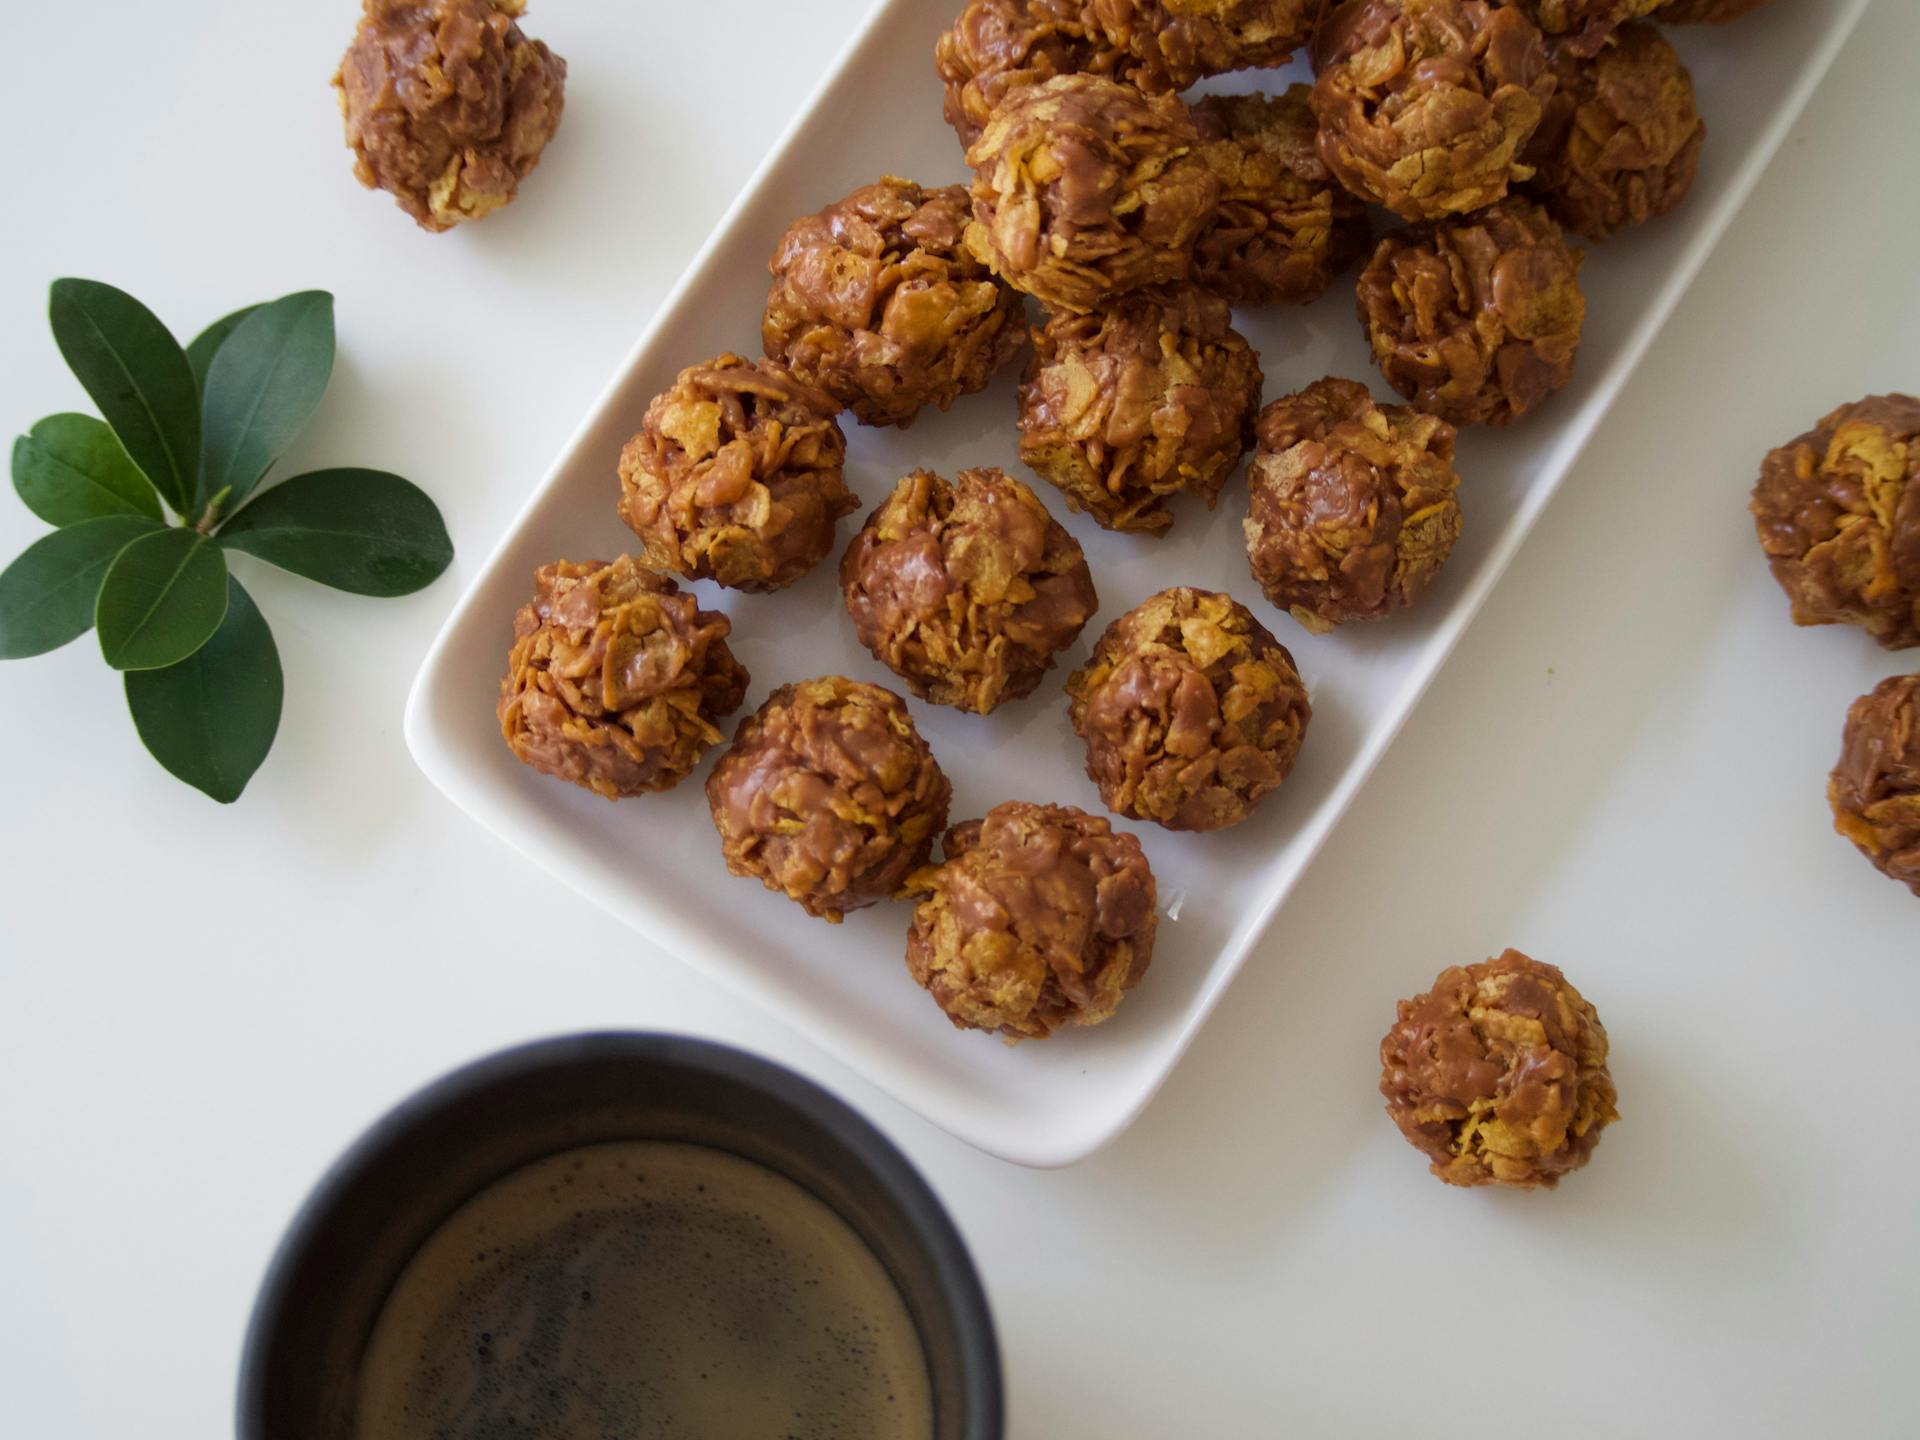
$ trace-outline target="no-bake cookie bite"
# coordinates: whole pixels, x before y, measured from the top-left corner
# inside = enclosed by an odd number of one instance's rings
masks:
[[[1665,0],[1655,12],[1655,18],[1664,23],[1678,24],[1699,23],[1724,23],[1739,19],[1761,8],[1770,0]]]
[[[1409,220],[1428,220],[1482,208],[1505,196],[1510,182],[1528,178],[1520,153],[1536,127],[1553,85],[1541,31],[1518,10],[1476,0],[1347,0],[1325,22],[1313,39],[1316,80],[1311,101],[1319,121],[1319,149],[1330,171],[1351,190]]]
[[[1352,619],[1378,619],[1414,603],[1438,573],[1462,530],[1452,425],[1404,406],[1377,406],[1364,385],[1330,377],[1267,406],[1258,419],[1259,451],[1249,472],[1250,510],[1243,526],[1251,570],[1269,601],[1317,634]]]
[[[1092,75],[1069,75],[1016,91],[995,113],[968,152],[974,220],[967,233],[969,247],[1008,283],[1053,307],[1085,313],[1127,291],[1187,278],[1195,239],[1215,209],[1220,183],[1195,151],[1199,139],[1185,105],[1172,96],[1148,96],[1132,86]]]
[[[992,1031],[1010,1040],[1045,1038],[1064,1025],[1094,1025],[1107,1019],[1150,966],[1157,923],[1155,880],[1138,839],[1074,807],[1009,802],[947,832],[944,863],[918,872],[908,883],[920,895],[908,936],[907,966],[914,979],[931,994],[956,1028]]]
[[[1578,279],[1584,253],[1567,245],[1560,228],[1540,206],[1512,197],[1476,214],[1394,233],[1381,241],[1358,283],[1360,317],[1383,377],[1418,408],[1459,425],[1475,423],[1504,426],[1532,411],[1571,379],[1586,310]]]
[[[1552,66],[1557,85],[1525,157],[1536,173],[1523,187],[1565,228],[1594,241],[1672,211],[1692,187],[1705,134],[1689,72],[1673,48],[1653,24],[1633,23],[1621,27],[1591,56],[1569,45],[1554,46]]]
[[[898,177],[885,177],[789,227],[768,265],[773,278],[761,327],[765,353],[804,383],[818,388],[866,424],[908,426],[924,405],[946,410],[959,396],[980,390],[1024,343],[1026,319],[1020,296],[999,282],[962,241],[971,214],[967,191],[959,185],[930,190]]]
[[[1209,96],[1198,100],[1191,111],[1202,142],[1198,153],[1220,181],[1220,204],[1195,244],[1192,278],[1198,286],[1239,306],[1305,303],[1324,293],[1334,278],[1367,253],[1372,232],[1364,203],[1333,180],[1318,152],[1309,86],[1296,85],[1279,95]]]
[[[1891,650],[1920,645],[1920,398],[1892,393],[1836,408],[1812,430],[1766,456],[1749,506],[1774,576],[1790,600],[1796,625],[1855,624]]]
[[[706,750],[724,739],[716,724],[741,706],[749,676],[728,648],[729,621],[724,615],[703,610],[672,581],[623,556],[610,563],[560,561],[536,570],[534,599],[515,615],[508,671],[500,686],[497,714],[505,740],[518,758],[541,772],[574,782],[611,800],[669,788],[690,774]]]
[[[892,897],[928,859],[934,838],[947,825],[950,785],[899,696],[878,686],[832,676],[781,686],[740,728],[706,780],[706,794],[728,868],[796,901],[810,914],[838,923],[846,913]]]
[[[1663,0],[1505,0],[1533,20],[1546,35],[1560,38],[1564,44],[1590,51],[1603,43],[1621,26],[1658,8]]]
[[[1090,315],[1055,310],[1034,334],[1035,350],[1018,396],[1021,460],[1060,490],[1074,510],[1087,512],[1106,529],[1163,533],[1174,521],[1167,501],[1176,494],[1194,494],[1210,507],[1253,442],[1253,422],[1263,383],[1257,355],[1232,326],[1228,303],[1191,286],[1132,294]]]
[[[1096,592],[1082,548],[1026,485],[994,468],[962,470],[953,484],[924,469],[908,475],[871,515],[842,558],[840,578],[848,612],[861,644],[897,674],[923,699],[982,714],[1029,694],[1098,608]]]
[[[1920,674],[1888,678],[1849,708],[1841,756],[1831,773],[1828,793],[1836,830],[1851,842],[1882,872],[1920,894]]]
[[[512,201],[522,180],[534,169],[562,119],[566,65],[543,42],[528,40],[517,24],[526,0],[366,0],[362,18],[334,79],[356,175],[366,187],[386,190],[422,228],[438,232],[483,216]]]
[[[773,363],[728,354],[681,371],[672,387],[653,399],[637,433],[620,454],[620,516],[641,539],[649,566],[750,591],[773,591],[797,581],[835,548],[837,520],[859,507],[843,480],[845,445],[833,399]]]
[[[1062,75],[1082,73],[1113,76],[1132,61],[1125,51],[1109,42],[1088,16],[1084,0],[972,0],[936,44],[936,69],[944,88],[944,115],[964,146],[976,141],[994,110],[1016,91]]]
[[[1597,1013],[1557,968],[1510,949],[1497,958],[1443,971],[1429,992],[1398,1003],[1398,1020],[1381,1041],[1382,1091],[1390,1115],[1407,1140],[1430,1159],[1432,1173],[1451,1185],[1554,1189],[1562,1176],[1587,1164],[1605,1126],[1617,1119],[1615,1087],[1607,1067],[1608,1040]]]
[[[1131,58],[1123,74],[1143,87],[1183,90],[1203,78],[1245,68],[1273,68],[1286,64],[1295,50],[1305,45],[1329,0],[1085,0],[1084,9],[1093,25]]]
[[[1242,606],[1224,594],[1180,586],[1152,597],[1108,626],[1087,663],[1068,680],[1071,724],[1086,744],[1087,770],[1110,811],[1177,830],[1213,831],[1245,821],[1265,796],[1282,785],[1298,755],[1311,714],[1307,693],[1289,652]]]

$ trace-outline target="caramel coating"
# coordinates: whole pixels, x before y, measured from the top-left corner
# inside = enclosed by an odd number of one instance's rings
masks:
[[[1381,1041],[1382,1091],[1393,1120],[1410,1143],[1430,1158],[1432,1173],[1450,1185],[1554,1189],[1562,1176],[1587,1164],[1605,1126],[1618,1119],[1615,1088],[1607,1066],[1608,1040],[1596,1011],[1556,968],[1509,949],[1496,959],[1442,971],[1430,992],[1397,1003],[1398,1020]]]
[[[1564,43],[1591,53],[1622,25],[1647,15],[1661,6],[1662,0],[1506,0],[1535,23],[1546,35],[1563,38]]]
[[[1307,303],[1326,291],[1335,277],[1370,249],[1371,227],[1364,204],[1333,180],[1318,153],[1309,86],[1295,85],[1279,96],[1208,96],[1195,103],[1192,114],[1203,143],[1198,153],[1222,184],[1219,207],[1196,242],[1192,278],[1197,285],[1237,305]]]
[[[936,69],[944,88],[944,115],[964,146],[970,146],[985,128],[991,115],[1013,92],[1062,75],[1081,73],[1115,76],[1130,62],[1124,50],[1110,43],[1088,18],[1083,0],[972,0],[936,44]],[[1141,89],[1169,88],[1142,75]]]
[[[333,80],[358,178],[365,187],[386,190],[423,229],[439,233],[510,203],[558,128],[563,110],[566,64],[539,41],[529,41],[514,21],[525,11],[525,0],[365,0],[364,13]]]
[[[991,468],[962,470],[955,485],[926,470],[913,471],[872,515],[844,554],[839,572],[845,601],[860,642],[925,700],[983,714],[1032,692],[1061,650],[1071,645],[1099,604],[1081,546],[1025,484]]]
[[[1288,63],[1294,51],[1307,43],[1328,0],[1087,0],[1086,9],[1093,25],[1114,45],[1132,57],[1124,76],[1147,89],[1184,90],[1203,78],[1245,68],[1274,68]]]
[[[894,897],[909,874],[927,862],[934,836],[946,825],[951,786],[913,722],[903,699],[882,687],[831,676],[780,687],[743,722],[706,781],[706,792],[728,870],[796,900],[809,914],[838,924],[846,913]]]
[[[1377,406],[1363,384],[1329,377],[1269,405],[1258,419],[1259,451],[1249,473],[1250,509],[1244,528],[1251,571],[1269,601],[1314,633],[1325,633],[1346,620],[1383,618],[1414,603],[1436,576],[1462,530],[1453,458],[1455,430],[1446,422],[1404,406]]]
[[[1663,0],[1655,13],[1659,22],[1674,24],[1703,23],[1725,23],[1742,18],[1767,4],[1770,0]]]
[[[1320,124],[1319,149],[1330,171],[1348,188],[1410,220],[1430,220],[1479,209],[1504,197],[1510,182],[1528,178],[1520,153],[1537,125],[1552,84],[1541,33],[1518,9],[1472,0],[1347,0],[1325,23],[1313,40],[1317,78],[1311,101]]]
[[[1749,506],[1774,576],[1791,601],[1793,622],[1804,626],[1843,623],[1861,626],[1888,650],[1920,646],[1920,398],[1893,393],[1842,406],[1823,419],[1816,428],[1766,456]]]
[[[1706,129],[1697,111],[1691,74],[1667,40],[1650,23],[1625,24],[1591,57],[1566,44],[1554,46],[1552,64],[1557,86],[1525,156],[1537,173],[1523,188],[1565,228],[1595,241],[1671,211],[1685,197],[1694,180]]]
[[[1876,867],[1920,896],[1920,674],[1888,678],[1849,708],[1841,755],[1830,776],[1828,795],[1836,830],[1855,845]]]
[[[1224,594],[1180,586],[1161,592],[1110,624],[1087,663],[1068,679],[1071,724],[1087,745],[1087,771],[1110,811],[1177,830],[1213,831],[1245,821],[1263,797],[1281,785],[1296,761],[1311,714],[1307,693],[1289,652],[1245,608]]]
[[[765,352],[805,384],[816,386],[866,424],[908,426],[925,404],[946,410],[959,396],[981,390],[1024,342],[1025,314],[1020,295],[998,282],[962,242],[970,211],[966,189],[957,185],[931,191],[891,175],[789,226],[768,266],[773,278],[761,329]]]
[[[1175,494],[1192,493],[1213,507],[1225,482],[1253,443],[1253,422],[1263,383],[1257,355],[1233,327],[1227,302],[1189,286],[1134,294],[1093,315],[1054,311],[1034,334],[1035,350],[1019,393],[1022,461],[1061,490],[1074,510],[1087,512],[1106,529],[1162,533],[1174,523],[1166,501]]]
[[[969,150],[974,220],[967,232],[968,247],[1008,283],[1053,307],[1085,313],[1129,290],[1187,278],[1195,240],[1214,210],[1220,184],[1195,151],[1199,139],[1185,106],[1173,96],[1147,96],[1134,87],[1092,75],[1067,75],[1013,93]]]
[[[908,938],[906,962],[916,982],[929,991],[956,1028],[998,1032],[1009,1041],[1046,1038],[1062,1026],[1105,1022],[1149,968],[1157,922],[1155,881],[1138,839],[1074,807],[1008,802],[947,832],[944,864],[917,872],[908,885],[925,896],[917,904]]]
[[[772,591],[798,581],[834,548],[837,520],[859,507],[843,480],[845,445],[833,399],[769,361],[752,362],[731,353],[681,371],[672,387],[651,401],[641,428],[619,457],[620,516],[642,540],[647,564],[692,578],[707,578],[745,591]]]
[[[1585,301],[1577,279],[1585,254],[1567,245],[1559,227],[1539,205],[1511,198],[1478,214],[1399,232],[1384,239],[1358,281],[1359,312],[1376,361],[1387,381],[1418,408],[1459,425],[1474,423],[1505,426],[1536,408],[1571,379],[1585,314]]]
[[[727,646],[730,623],[725,615],[700,609],[695,597],[624,556],[610,563],[558,561],[534,572],[535,598],[515,615],[508,672],[501,682],[497,711],[504,738],[517,757],[540,772],[571,781],[611,800],[670,788],[689,775],[707,749],[724,739],[714,723],[733,713],[743,700],[749,677]]]

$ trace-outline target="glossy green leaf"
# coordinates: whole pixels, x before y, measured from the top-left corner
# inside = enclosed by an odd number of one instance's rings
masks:
[[[89,280],[60,279],[51,286],[50,323],[60,351],[116,435],[127,454],[175,511],[184,514],[192,500],[200,446],[199,392],[185,354],[165,326],[139,301],[112,286]]]
[[[96,597],[104,575],[118,554],[132,541],[161,527],[145,517],[120,515],[79,522],[47,535],[28,548],[0,576],[0,659],[24,658],[49,652],[84,634],[94,623]]]
[[[403,478],[385,472],[350,468],[308,472],[270,489],[232,518],[219,534],[221,543],[338,589],[371,596],[396,596],[419,590],[441,575],[452,560],[453,548],[437,506],[424,492]]]
[[[39,421],[27,435],[16,438],[12,454],[12,479],[20,498],[37,517],[58,527],[109,515],[144,515],[158,521],[163,514],[158,496],[147,479],[131,462],[108,426],[94,417],[80,414],[57,414]]]
[[[238,581],[228,576],[226,613],[216,633],[188,659],[166,668],[127,673],[125,680],[127,701],[143,743],[168,772],[224,804],[236,800],[271,749],[282,709],[283,678],[277,650],[267,623]]]
[[[244,307],[214,322],[199,334],[186,348],[186,354],[197,384],[204,391],[208,370],[215,354],[241,322],[261,307],[256,304]]]
[[[229,601],[224,558],[217,544],[190,529],[164,529],[132,541],[114,560],[101,582],[94,617],[104,656],[113,669],[148,670],[172,666],[196,652],[218,629]]]
[[[228,490],[232,505],[242,502],[278,457],[310,421],[330,380],[335,350],[332,296],[320,290],[293,294],[263,306],[246,316],[218,348],[207,370],[202,420],[203,438],[197,504]]]

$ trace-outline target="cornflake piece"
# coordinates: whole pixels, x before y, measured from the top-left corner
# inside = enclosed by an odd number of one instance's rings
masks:
[[[1249,474],[1250,510],[1244,528],[1251,571],[1268,599],[1316,634],[1350,619],[1377,619],[1412,605],[1434,579],[1462,531],[1452,425],[1407,407],[1376,405],[1363,384],[1329,377],[1269,405],[1258,418],[1259,451]]]
[[[728,649],[728,617],[699,608],[695,597],[623,556],[610,563],[558,561],[535,571],[535,598],[516,614],[507,676],[501,682],[497,712],[504,738],[517,757],[534,768],[614,799],[671,788],[691,772],[707,749],[724,739],[715,724],[740,707],[750,677]]]
[[[1192,493],[1213,507],[1225,482],[1253,443],[1253,422],[1263,383],[1258,356],[1232,326],[1227,302],[1189,286],[1133,294],[1090,316],[1056,310],[1034,334],[1035,351],[1019,393],[1020,458],[1062,492],[1073,509],[1087,512],[1106,529],[1162,533],[1174,523],[1166,501],[1175,494]]]
[[[681,371],[673,386],[651,401],[641,428],[619,457],[620,516],[643,541],[646,562],[654,567],[748,591],[777,590],[801,578],[833,550],[838,520],[859,507],[843,480],[845,444],[832,399],[771,362],[751,362],[731,353]]]
[[[1008,283],[1053,307],[1086,313],[1127,291],[1187,278],[1195,239],[1214,211],[1220,183],[1194,152],[1199,140],[1186,107],[1173,96],[1147,96],[1134,87],[1091,75],[1068,75],[1015,92],[993,116],[966,156],[975,173],[971,189],[974,219],[967,232],[968,247]]]
[[[1894,393],[1839,407],[1812,430],[1766,456],[1749,506],[1774,576],[1791,601],[1794,624],[1852,624],[1862,627],[1888,650],[1920,646],[1920,398]]]
[[[1432,1173],[1450,1185],[1553,1189],[1562,1176],[1587,1164],[1605,1126],[1618,1119],[1615,1088],[1607,1068],[1608,1040],[1596,1011],[1556,968],[1509,949],[1496,959],[1443,971],[1429,992],[1398,1003],[1398,1020],[1381,1041],[1382,1089],[1390,1116],[1409,1142],[1430,1158]]]
[[[1196,242],[1193,277],[1195,284],[1237,305],[1300,304],[1315,299],[1370,248],[1371,230],[1364,203],[1333,180],[1318,153],[1309,87],[1297,84],[1279,96],[1208,96],[1196,102],[1192,113],[1202,140],[1199,154],[1221,183],[1221,199],[1214,216]]]
[[[1505,196],[1509,183],[1530,176],[1520,157],[1552,89],[1541,32],[1517,9],[1471,0],[1347,0],[1316,33],[1313,105],[1320,124],[1319,151],[1332,173],[1351,190],[1410,220],[1429,220],[1482,208]]]
[[[1646,15],[1658,8],[1663,0],[1505,0],[1533,20],[1547,36],[1561,37],[1562,43],[1590,52],[1599,47],[1622,25]]]
[[[1391,234],[1380,243],[1357,285],[1360,314],[1375,358],[1388,382],[1418,408],[1459,425],[1474,423],[1504,426],[1532,411],[1571,379],[1586,310],[1577,276],[1585,255],[1567,245],[1559,227],[1539,205],[1511,198],[1479,213]]]
[[[926,863],[935,837],[946,825],[951,788],[900,697],[881,687],[830,676],[780,687],[739,729],[707,780],[706,793],[728,868],[798,902],[809,914],[837,923],[849,912],[895,896],[908,875]]]
[[[439,233],[510,203],[560,125],[567,65],[541,42],[528,40],[515,21],[525,10],[525,0],[365,0],[364,13],[334,79],[357,177],[365,187],[387,190],[422,228]]]
[[[1920,674],[1891,677],[1850,706],[1840,759],[1831,773],[1828,793],[1836,830],[1850,841],[1884,874],[1907,885],[1915,895],[1920,895]]]
[[[957,185],[930,191],[898,177],[885,177],[789,227],[768,266],[773,277],[761,331],[766,353],[804,383],[815,386],[866,424],[908,426],[926,404],[945,410],[960,396],[981,390],[1025,342],[1025,311],[1019,295],[999,282],[962,242],[970,211],[966,189]]]
[[[843,557],[840,574],[846,605],[861,644],[903,679],[920,698],[982,714],[1031,693],[1061,650],[1071,645],[1098,606],[1094,585],[1081,547],[1027,486],[995,469],[968,469],[952,485],[930,471],[913,471],[870,517]]]
[[[1177,830],[1211,831],[1240,823],[1286,778],[1297,758],[1311,713],[1307,693],[1290,654],[1247,610],[1225,594],[1183,587],[1162,591],[1110,625],[1087,663],[1068,680],[1071,724],[1087,745],[1087,771],[1110,811]]]
[[[1150,966],[1157,923],[1154,876],[1137,839],[1074,807],[1009,802],[947,832],[944,862],[911,876],[908,888],[921,895],[909,933],[906,964],[917,983],[928,990],[956,1028],[997,1032],[1009,1041],[1046,1038],[1063,1025],[1088,1026],[1106,1021]]]

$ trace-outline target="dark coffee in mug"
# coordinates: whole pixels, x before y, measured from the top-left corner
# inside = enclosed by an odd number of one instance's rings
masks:
[[[804,1440],[931,1440],[933,1421],[927,1360],[906,1305],[886,1269],[841,1216],[802,1187],[759,1164],[705,1146],[651,1141],[598,1145],[564,1152],[512,1173],[478,1194],[435,1230],[400,1275],[380,1312],[361,1365],[354,1440],[642,1440],[647,1437]]]

